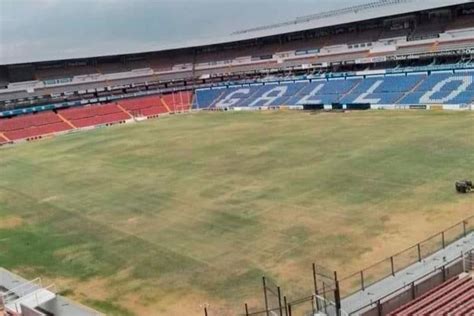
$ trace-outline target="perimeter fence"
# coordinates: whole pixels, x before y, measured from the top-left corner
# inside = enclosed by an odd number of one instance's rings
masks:
[[[262,276],[262,283],[264,307],[259,309],[251,308],[245,303],[245,312],[239,315],[252,316],[308,316],[320,312],[330,316],[340,316],[353,315],[341,309],[341,300],[360,291],[364,291],[370,286],[386,278],[395,276],[401,271],[418,262],[422,262],[431,256],[474,231],[474,215],[460,222],[410,247],[359,271],[339,279],[336,271],[332,271],[313,263],[312,268],[313,289],[308,289],[308,296],[291,300],[284,295],[280,287],[271,280]],[[474,267],[474,253],[471,252],[466,258],[471,259]],[[445,269],[452,262],[448,262],[442,268],[445,274]],[[460,259],[464,258],[462,254],[461,257],[455,259],[453,263]],[[429,271],[427,275],[433,271]]]
[[[339,282],[342,297],[346,297],[359,291],[363,291],[371,285],[381,280],[390,276],[394,276],[402,270],[418,262],[421,262],[435,253],[445,248],[452,243],[458,240],[474,230],[474,216],[472,216],[440,232],[435,234],[424,240],[408,248],[389,257],[377,262],[370,266],[364,269],[342,278]]]

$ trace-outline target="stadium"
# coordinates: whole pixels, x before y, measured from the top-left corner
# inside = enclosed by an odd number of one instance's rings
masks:
[[[0,65],[0,311],[9,316],[168,315],[253,315],[257,316],[376,315],[474,315],[474,196],[470,180],[474,179],[474,6],[473,0],[377,0],[354,6],[307,15],[285,22],[238,30],[227,36],[161,47],[148,51],[115,52],[94,56],[79,56],[69,51],[50,60],[10,58]],[[461,180],[465,189],[456,191],[455,182]]]

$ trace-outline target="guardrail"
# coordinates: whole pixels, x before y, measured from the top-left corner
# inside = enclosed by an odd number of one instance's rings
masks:
[[[408,284],[396,289],[385,295],[379,298],[375,301],[367,304],[361,307],[356,310],[350,312],[348,315],[358,315],[360,312],[368,310],[372,307],[377,307],[379,313],[377,313],[382,315],[383,303],[409,290],[411,293],[411,299],[416,299],[416,286],[426,280],[434,276],[439,273],[442,273],[442,278],[443,282],[448,279],[446,271],[450,267],[460,262],[465,260],[467,254],[462,254],[457,257],[445,263],[441,267],[437,267],[433,270],[428,272],[417,278]]]
[[[363,306],[354,311],[344,311],[341,307],[342,298],[346,298],[359,291],[363,291],[368,287],[388,277],[394,276],[402,270],[418,262],[422,262],[426,258],[443,249],[474,231],[474,216],[471,216],[424,240],[368,267],[341,279],[337,278],[337,272],[332,273],[323,267],[313,264],[313,277],[314,287],[309,296],[291,301],[281,294],[279,287],[275,285],[278,297],[283,299],[276,308],[268,305],[267,286],[264,279],[265,310],[251,311],[246,303],[244,316],[301,316],[322,311],[329,315],[348,316],[357,314],[362,311],[377,307],[381,312],[384,302],[411,289],[413,298],[416,291],[423,291],[423,281],[442,271],[443,280],[461,270],[474,267],[474,249],[455,258],[431,269],[418,278]],[[457,264],[462,261],[461,268],[454,269],[450,268]]]
[[[366,268],[347,276],[339,280],[342,297],[346,297],[358,291],[363,290],[373,284],[387,277],[391,276],[413,264],[421,261],[436,252],[443,249],[448,245],[463,237],[467,236],[467,233],[474,230],[474,216],[472,216],[412,246],[378,262]]]

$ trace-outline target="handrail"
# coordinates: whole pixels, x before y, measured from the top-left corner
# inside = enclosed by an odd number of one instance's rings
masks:
[[[380,264],[389,259],[397,256],[422,244],[436,237],[441,235],[446,232],[457,226],[465,223],[473,219],[474,219],[474,215],[473,215],[469,217],[464,219],[465,220],[460,221],[441,231],[428,237],[423,240],[392,255],[376,262],[376,263],[362,269],[342,278],[339,281],[341,282],[351,278],[361,273],[359,272],[361,271],[365,271],[370,269]],[[450,243],[451,244],[455,242],[455,240]]]
[[[45,295],[45,292],[50,293],[56,296],[56,293],[57,289],[55,284],[54,283],[47,286],[48,287],[38,289],[19,298],[13,302],[14,305],[17,313],[21,311],[21,304],[22,302],[30,297],[34,297],[37,305],[38,303],[39,305],[39,299],[38,301],[39,295],[37,294]],[[20,309],[19,306],[18,306],[20,303]]]
[[[19,292],[22,289],[33,289],[38,286],[41,287],[41,277],[40,279],[39,277],[34,279],[23,283],[18,285],[19,286],[14,287],[6,292],[1,294],[4,298],[6,298],[12,294],[16,295],[20,295]],[[22,293],[26,291],[24,290],[23,290]]]
[[[417,278],[411,282],[407,284],[406,284],[399,288],[379,298],[375,301],[369,303],[350,313],[348,315],[352,315],[356,313],[369,307],[379,303],[379,302],[384,300],[409,286],[422,280],[428,276],[432,274],[437,272],[438,270],[442,270],[441,271],[451,264],[454,264],[461,259],[462,261],[464,258],[465,253],[462,253],[462,254],[455,258],[445,263],[440,267],[435,267],[435,269],[431,271],[431,270],[425,274]],[[468,251],[472,251],[474,248],[470,250]]]
[[[396,253],[393,255],[375,263],[366,268],[338,280],[339,285],[343,282],[367,270],[380,264],[389,259],[393,262],[393,258],[424,243],[438,236],[442,236],[443,234],[460,225],[462,225],[463,230],[461,235],[457,236],[453,241],[443,245],[446,247],[465,237],[472,232],[472,229],[466,229],[466,225],[472,220],[474,219],[474,214],[457,223],[452,225],[445,229],[421,241],[416,244]],[[384,300],[407,287],[412,285],[441,269],[445,269],[447,267],[460,260],[463,260],[466,254],[474,252],[474,247],[447,262],[444,262],[442,266],[435,266],[434,269],[430,269],[428,272],[408,283],[373,301],[349,313],[341,309],[341,314],[345,316],[353,315],[362,310],[379,303]],[[287,303],[288,305],[301,303],[307,301],[312,298],[316,298],[322,294],[329,293],[333,290],[337,290],[330,287],[323,293],[313,294],[313,295],[298,299]],[[392,264],[392,273],[397,273],[411,265],[417,262],[413,262],[400,269],[394,270]],[[385,275],[372,282],[367,287],[382,280],[387,278],[390,275]],[[267,312],[264,310],[247,314],[245,315],[256,315]],[[434,254],[432,253],[422,258],[424,259]],[[344,297],[348,297],[356,292],[354,292]],[[327,298],[323,299],[330,302]],[[336,303],[332,302],[330,303],[334,304]]]

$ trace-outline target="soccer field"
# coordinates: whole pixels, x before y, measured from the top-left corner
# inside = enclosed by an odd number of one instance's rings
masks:
[[[208,303],[216,315],[233,315],[243,312],[243,302],[262,305],[261,276],[265,275],[281,286],[286,296],[294,298],[311,293],[311,263],[316,262],[344,275],[384,258],[474,213],[474,194],[459,195],[454,192],[454,180],[474,177],[474,112],[379,111],[312,114],[280,111],[268,112],[200,113],[165,117],[161,119],[62,136],[52,139],[0,149],[0,265],[30,277],[42,276],[57,285],[66,295],[114,315],[203,315],[201,304]]]

